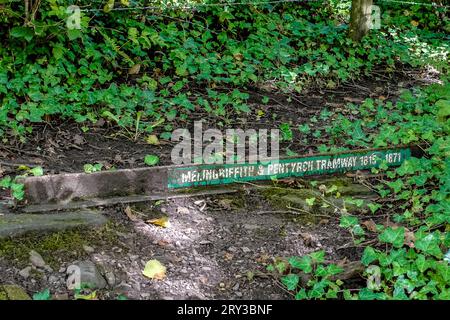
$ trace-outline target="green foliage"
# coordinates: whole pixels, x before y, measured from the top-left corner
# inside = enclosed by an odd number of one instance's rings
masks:
[[[83,167],[84,172],[87,173],[92,173],[101,171],[103,167],[103,164],[99,163],[95,163],[97,164],[85,164]]]
[[[374,299],[448,299],[450,289],[448,279],[448,262],[444,258],[443,248],[449,248],[450,215],[450,164],[449,160],[450,154],[449,145],[450,121],[442,116],[442,101],[446,100],[450,94],[450,83],[446,82],[442,85],[433,85],[415,92],[405,91],[395,105],[389,103],[383,104],[376,102],[377,108],[369,108],[368,113],[363,116],[381,119],[381,115],[390,115],[375,127],[377,131],[368,130],[367,124],[360,129],[371,133],[366,135],[368,141],[378,146],[424,142],[428,145],[425,151],[428,156],[421,158],[412,158],[393,171],[387,172],[388,180],[378,187],[381,197],[391,197],[397,204],[393,216],[397,225],[380,228],[378,236],[380,250],[373,246],[364,248],[361,261],[367,267],[368,285],[356,295],[348,295],[347,298]],[[350,228],[357,223],[356,217],[342,216],[341,227]],[[375,266],[379,268],[377,285],[374,285]],[[381,209],[381,205],[373,205],[369,208],[374,212]],[[347,136],[343,132],[342,141],[349,141]],[[367,99],[362,106],[368,106]],[[335,127],[340,127],[340,123],[335,123]]]
[[[284,123],[280,125],[281,139],[284,141],[292,141],[293,137],[293,133],[290,127],[290,124],[286,123]]]
[[[281,269],[277,269],[279,274],[283,274],[280,279],[282,284],[290,291],[293,291],[297,300],[308,299],[315,299],[336,298],[343,282],[339,280],[334,280],[333,277],[342,272],[342,268],[334,264],[325,265],[324,260],[325,252],[322,250],[300,257],[293,257],[289,258],[287,266],[283,261],[285,268]],[[267,270],[275,271],[275,268],[270,268],[271,264]]]
[[[361,104],[358,115],[353,121],[359,124],[359,139],[354,138],[355,131],[348,130],[355,126],[343,115],[338,115],[330,127],[329,133],[340,132],[335,137],[337,143],[348,148],[352,146],[362,147],[368,144],[378,147],[421,142],[424,147],[425,156],[421,158],[411,158],[395,169],[386,172],[388,167],[382,165],[377,170],[384,172],[388,176],[373,188],[383,197],[395,202],[395,206],[387,205],[394,222],[386,225],[379,224],[366,236],[360,217],[343,213],[340,218],[340,226],[348,230],[354,238],[356,245],[365,237],[376,235],[370,240],[371,246],[364,245],[360,261],[366,268],[364,274],[367,279],[366,286],[344,290],[333,287],[337,283],[330,284],[329,278],[324,279],[319,276],[326,273],[313,260],[311,256],[289,258],[290,269],[283,270],[281,281],[287,289],[295,292],[298,299],[333,297],[348,299],[395,299],[449,299],[450,287],[449,276],[450,214],[450,119],[442,113],[443,102],[450,98],[450,84],[448,80],[441,85],[433,85],[411,92],[405,90],[396,104],[368,99]],[[380,203],[372,203],[367,206],[371,213],[385,212],[385,206]],[[302,284],[302,276],[296,277],[300,273],[319,277]],[[352,204],[359,208],[363,205],[352,199],[345,199],[344,204]],[[365,118],[379,119],[374,127]]]
[[[17,200],[23,200],[25,194],[24,187],[23,183],[19,182],[20,179],[25,177],[31,174],[31,175],[35,176],[39,176],[43,175],[43,168],[39,166],[32,168],[25,166],[21,166],[17,169],[25,171],[20,175],[18,175],[13,178],[9,176],[4,177],[0,181],[0,188],[9,189],[13,198]]]

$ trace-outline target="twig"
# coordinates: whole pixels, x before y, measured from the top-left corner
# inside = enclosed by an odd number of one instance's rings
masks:
[[[15,153],[13,152],[20,153],[32,156],[42,158],[40,157],[45,158],[48,160],[51,158],[48,156],[33,152],[12,147],[0,146],[0,148],[1,148],[10,152]]]
[[[285,210],[276,210],[272,211],[268,210],[269,211],[263,211],[257,212],[255,213],[259,215],[266,214],[290,214],[299,215],[300,213],[295,211]],[[305,212],[304,214],[306,214]]]
[[[350,243],[347,244],[337,248],[337,250],[347,249],[348,248],[359,247],[367,245],[374,243],[379,239],[376,238],[359,244],[357,245],[350,245]]]
[[[297,211],[301,213],[315,216],[328,218],[332,218],[331,216],[322,214],[314,214],[306,210],[301,209],[292,207],[288,205],[287,208],[292,210]]]

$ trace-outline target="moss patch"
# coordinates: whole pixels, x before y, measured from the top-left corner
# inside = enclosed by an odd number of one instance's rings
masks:
[[[76,229],[48,234],[32,233],[16,238],[0,240],[0,256],[22,267],[29,263],[29,252],[33,250],[37,251],[52,268],[59,268],[58,258],[70,259],[75,260],[87,256],[83,249],[83,245],[96,246],[108,245],[109,246],[117,245],[117,231],[122,229],[120,225],[110,222],[103,227],[96,230]]]

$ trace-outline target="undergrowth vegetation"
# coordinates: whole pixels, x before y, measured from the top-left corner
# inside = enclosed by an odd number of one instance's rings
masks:
[[[413,91],[405,91],[396,104],[369,99],[353,109],[359,112],[352,122],[344,115],[339,115],[330,127],[336,143],[349,141],[363,148],[369,144],[378,147],[406,144],[415,144],[423,148],[424,157],[407,159],[398,169],[388,171],[384,164],[373,170],[374,174],[385,173],[380,181],[366,181],[380,196],[379,204],[372,207],[370,215],[357,215],[353,212],[340,212],[340,225],[349,231],[354,239],[355,245],[363,249],[361,261],[366,268],[367,288],[344,288],[345,282],[331,278],[344,270],[336,264],[323,265],[324,250],[302,257],[291,257],[288,261],[269,266],[270,271],[278,270],[277,274],[284,274],[281,279],[288,289],[294,291],[296,299],[331,298],[342,297],[349,299],[450,299],[450,102],[450,83],[444,85],[435,85]],[[346,129],[359,127],[361,131],[358,140],[354,143],[354,131]],[[311,275],[305,283],[301,282],[301,274]],[[378,224],[373,221],[380,213],[384,213]]]
[[[387,10],[384,16],[383,29],[374,31],[359,44],[353,43],[347,36],[348,0],[347,8],[337,1],[320,1],[255,5],[223,6],[203,6],[185,9],[137,10],[103,12],[102,3],[82,1],[73,2],[83,9],[100,9],[92,12],[81,12],[81,29],[67,29],[66,22],[71,16],[66,12],[69,2],[64,0],[43,1],[34,16],[24,23],[22,1],[0,5],[0,102],[0,134],[6,143],[12,136],[23,141],[34,123],[68,118],[80,123],[84,130],[103,117],[123,128],[151,132],[158,127],[162,138],[168,139],[175,123],[186,120],[195,111],[208,113],[220,118],[219,125],[224,125],[237,114],[251,114],[246,90],[256,88],[271,91],[300,91],[313,85],[334,88],[340,83],[370,72],[376,66],[382,66],[383,70],[393,71],[400,63],[417,67],[424,66],[432,61],[436,69],[447,69],[448,44],[443,41],[449,21],[445,14],[445,8],[418,9],[409,13],[407,26]],[[444,19],[433,19],[432,30],[425,29],[422,20],[437,16],[436,12],[443,15]],[[116,7],[127,7],[118,3]]]

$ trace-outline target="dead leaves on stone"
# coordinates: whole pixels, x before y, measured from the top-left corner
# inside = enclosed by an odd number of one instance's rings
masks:
[[[130,220],[134,222],[139,220],[137,216],[133,213],[133,211],[130,206],[127,206],[124,210],[124,211],[126,215],[129,219]]]

